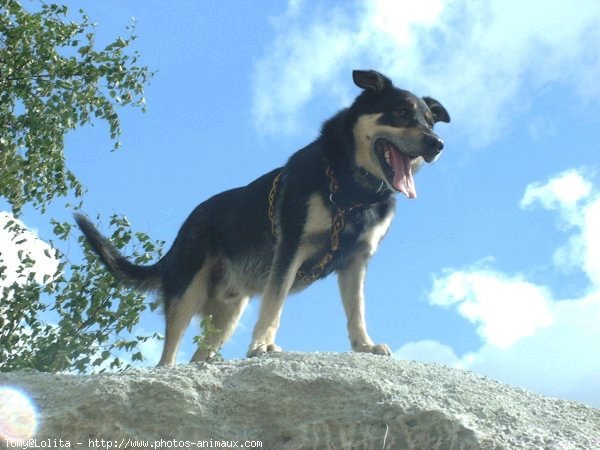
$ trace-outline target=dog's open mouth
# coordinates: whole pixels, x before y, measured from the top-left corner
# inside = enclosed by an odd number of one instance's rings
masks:
[[[413,177],[411,163],[414,157],[402,152],[390,140],[383,138],[378,138],[375,142],[375,152],[379,159],[380,163],[388,182],[395,190],[404,194],[409,198],[416,198],[416,190]]]

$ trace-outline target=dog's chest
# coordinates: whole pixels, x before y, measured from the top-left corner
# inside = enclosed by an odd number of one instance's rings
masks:
[[[329,208],[325,204],[321,196],[317,194],[313,194],[309,199],[307,203],[307,212],[306,221],[303,228],[302,239],[304,242],[313,241],[318,237],[330,231],[332,223],[333,217]]]
[[[359,208],[345,211],[342,218],[335,218],[337,208],[330,208],[321,195],[313,194],[307,202],[307,216],[302,235],[302,244],[321,249],[328,246],[337,237],[333,235],[338,233],[340,251],[347,251],[359,245],[368,247],[370,253],[374,251],[390,226],[394,211],[388,210],[382,212],[375,208],[369,208],[363,209]]]

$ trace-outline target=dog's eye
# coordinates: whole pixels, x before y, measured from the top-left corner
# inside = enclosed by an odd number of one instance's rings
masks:
[[[401,108],[399,109],[394,111],[393,113],[396,118],[403,119],[407,118],[409,116],[409,112],[407,108]]]

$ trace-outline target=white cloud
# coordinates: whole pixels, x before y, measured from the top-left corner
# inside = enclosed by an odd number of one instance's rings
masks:
[[[600,407],[600,397],[598,345],[600,341],[600,240],[600,192],[580,171],[570,170],[554,177],[545,183],[533,183],[526,187],[521,206],[541,205],[545,209],[557,211],[570,226],[561,228],[570,233],[566,246],[562,247],[563,257],[568,257],[570,265],[587,275],[588,284],[585,294],[557,299],[548,288],[527,280],[523,275],[509,275],[490,268],[490,261],[475,264],[468,268],[456,270],[447,269],[434,281],[429,300],[435,305],[456,307],[459,314],[475,324],[483,344],[477,351],[452,359],[453,350],[443,343],[433,341],[410,343],[401,348],[395,355],[402,357],[414,355],[414,359],[440,362],[486,374],[504,381],[551,395],[579,400]],[[416,347],[420,352],[409,351]]]
[[[459,359],[451,347],[434,340],[424,340],[416,342],[410,342],[402,346],[401,348],[394,352],[394,356],[401,359],[412,360],[417,360],[423,362],[430,362],[442,364],[449,366],[457,366],[459,363]]]
[[[562,220],[562,227],[566,230],[575,230],[565,245],[557,249],[554,254],[554,263],[559,267],[571,269],[580,267],[588,277],[594,286],[600,286],[600,233],[596,230],[600,230],[600,195],[593,192],[593,187],[591,182],[585,179],[583,174],[573,169],[557,175],[544,184],[538,182],[529,184],[520,203],[521,207],[529,207],[539,203],[544,209],[558,211]]]
[[[578,171],[571,169],[551,179],[546,183],[534,182],[527,186],[523,197],[519,205],[523,208],[529,207],[538,202],[546,209],[551,210],[558,210],[563,213],[571,213],[577,207],[577,203],[590,195],[592,188],[591,183],[585,179]],[[578,223],[578,216],[571,214],[566,217],[570,223]]]
[[[354,48],[353,41],[348,39],[344,15],[335,9],[331,11],[319,22],[307,27],[302,26],[300,13],[304,9],[298,2],[292,1],[285,15],[272,21],[278,38],[266,52],[269,56],[261,60],[255,67],[255,89],[253,113],[257,128],[261,131],[269,133],[291,133],[297,130],[301,108],[318,93],[324,92],[319,86],[330,85],[332,71],[347,58]],[[302,66],[310,61],[310,66]]]
[[[596,102],[600,97],[600,47],[589,44],[600,40],[600,9],[596,0],[581,0],[576,7],[565,1],[533,0],[525,3],[515,0],[495,0],[488,2],[474,2],[467,0],[430,0],[419,2],[400,2],[392,0],[357,0],[329,8],[291,1],[285,14],[273,20],[275,40],[255,66],[254,116],[257,129],[270,133],[287,133],[296,131],[313,98],[327,96],[337,106],[345,106],[353,95],[349,70],[357,68],[375,68],[389,75],[400,85],[435,97],[443,102],[456,122],[474,145],[485,145],[495,138],[507,124],[507,119],[527,106],[531,99],[526,93],[554,82],[560,82],[570,87],[584,99]]]
[[[526,281],[520,276],[509,277],[498,272],[476,268],[450,272],[439,278],[435,279],[429,301],[434,305],[445,306],[457,305],[460,314],[478,327],[477,331],[486,343],[501,348],[508,348],[521,338],[532,335],[541,328],[550,326],[554,320],[551,310],[551,296],[546,288]]]
[[[12,285],[13,283],[24,284],[33,273],[33,279],[38,283],[44,283],[53,278],[58,270],[59,262],[54,251],[51,246],[39,238],[36,233],[28,229],[20,220],[16,219],[8,212],[0,212],[0,266],[7,266],[3,273],[4,279],[0,278],[0,288]],[[23,265],[21,261],[28,259],[36,261],[29,266]]]
[[[597,380],[600,369],[600,361],[598,357],[598,342],[600,342],[600,295],[596,293],[581,299],[562,300],[555,303],[552,308],[556,319],[551,327],[541,329],[533,335],[520,340],[510,348],[501,349],[485,343],[480,349],[461,358],[459,366],[500,379],[504,381],[550,395],[579,400],[600,408],[600,385]]]
[[[600,200],[600,196],[597,195],[594,200],[587,205],[583,214],[583,225],[581,231],[582,239],[585,244],[582,265],[585,272],[592,282],[596,289],[600,290]]]

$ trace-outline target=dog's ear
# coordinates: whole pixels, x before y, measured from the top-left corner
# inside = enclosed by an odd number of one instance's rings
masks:
[[[431,111],[434,117],[435,122],[440,122],[450,123],[450,117],[447,111],[443,105],[435,99],[428,97],[423,97],[423,99]]]
[[[377,94],[383,91],[383,90],[392,86],[392,81],[380,73],[373,70],[354,70],[352,73],[354,83],[359,87],[366,90]]]

